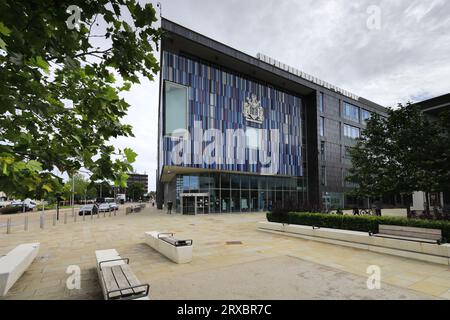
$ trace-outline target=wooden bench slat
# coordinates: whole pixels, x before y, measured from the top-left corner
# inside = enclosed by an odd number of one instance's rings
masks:
[[[432,240],[437,240],[441,239],[441,236],[439,235],[433,235],[420,233],[410,232],[397,231],[387,230],[380,230],[380,232],[379,233],[392,235],[399,236],[407,237],[420,238]]]
[[[438,229],[432,229],[412,227],[391,225],[378,225],[378,233],[380,237],[385,237],[416,241],[425,242],[439,242],[442,238],[442,231]]]
[[[123,265],[122,267],[122,271],[128,281],[130,286],[138,286],[142,284],[137,278],[134,274],[131,269],[128,265]],[[146,287],[144,286],[140,287],[137,287],[133,289],[136,294],[142,293],[146,291]]]
[[[125,276],[122,270],[122,266],[115,266],[111,268],[114,276],[117,282],[119,289],[131,287],[129,282]],[[121,295],[124,297],[135,294],[133,293],[135,292],[131,289],[120,290]]]
[[[440,235],[442,234],[441,230],[437,229],[421,228],[416,227],[412,227],[389,225],[379,225],[379,228],[386,230],[400,231],[404,231],[418,233]]]
[[[112,267],[104,267],[101,272],[105,286],[105,288],[106,292],[110,292],[119,289],[118,285],[112,271]],[[121,296],[120,292],[114,292],[109,295],[110,298],[116,298]]]
[[[374,236],[378,237],[396,239],[405,240],[421,242],[432,243],[436,243],[436,240],[421,238],[411,237],[395,236],[397,235],[384,234],[378,233],[380,234],[375,234]]]

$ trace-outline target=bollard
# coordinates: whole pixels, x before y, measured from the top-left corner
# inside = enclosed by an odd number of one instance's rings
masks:
[[[85,211],[83,211],[83,221],[85,221]]]
[[[106,213],[107,212],[103,211],[104,215],[104,219],[106,217]]]
[[[53,226],[56,226],[56,214],[53,214]]]
[[[28,214],[25,215],[24,224],[24,231],[28,231],[28,222],[29,218]]]
[[[111,217],[111,211],[109,211],[109,217]]]
[[[67,224],[67,211],[65,211],[64,214],[64,224]]]
[[[7,221],[7,234],[10,234],[11,232],[11,218],[8,218]]]
[[[44,229],[44,217],[42,213],[40,215],[40,228],[43,229]]]
[[[91,214],[91,220],[93,220],[93,217],[94,213],[92,209]]]

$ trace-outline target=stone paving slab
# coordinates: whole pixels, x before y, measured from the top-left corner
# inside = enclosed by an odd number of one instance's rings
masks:
[[[276,299],[295,300],[300,299],[327,300],[331,299],[346,300],[368,300],[379,299],[400,300],[433,299],[428,295],[422,294],[406,289],[395,287],[384,283],[380,290],[368,290],[366,284],[367,278],[320,265],[297,258],[286,256],[279,256],[215,269],[208,272],[197,272],[154,281],[152,285],[154,298],[175,300],[187,296],[193,299]]]
[[[318,274],[309,273],[313,279],[323,274],[332,274],[320,289],[315,290],[314,296],[344,299],[353,298],[340,286],[344,283],[355,286],[357,282],[368,277],[366,270],[369,265],[378,265],[381,269],[381,281],[386,285],[385,298],[394,297],[412,299],[416,296],[450,299],[450,271],[448,267],[404,258],[284,236],[265,233],[257,230],[256,222],[265,220],[265,215],[261,213],[185,216],[165,214],[153,208],[147,208],[138,214],[124,215],[75,222],[65,225],[50,226],[42,230],[16,231],[11,234],[0,233],[0,256],[19,244],[29,242],[41,242],[41,247],[37,259],[12,288],[5,299],[102,299],[101,289],[97,277],[94,250],[115,248],[121,256],[130,258],[130,266],[140,280],[151,285],[151,297],[155,299],[168,298],[175,290],[177,299],[208,298],[210,294],[193,286],[193,292],[176,290],[176,284],[173,280],[179,277],[208,278],[223,272],[223,277],[234,273],[248,276],[246,297],[250,299],[277,298],[285,295],[268,296],[261,291],[264,281],[250,272],[251,267],[259,267],[266,276],[276,279],[284,265],[294,272],[295,268],[316,269]],[[193,262],[178,266],[145,244],[144,232],[153,230],[176,232],[177,237],[194,239]],[[81,290],[68,290],[66,286],[68,265],[78,265],[81,270]],[[379,299],[383,296],[361,292],[354,297]],[[303,293],[290,289],[293,299],[306,297]],[[223,291],[233,295],[232,287],[227,288],[224,281]],[[238,272],[242,268],[250,273]],[[242,244],[226,244],[238,241]],[[337,290],[326,290],[330,286]],[[294,261],[300,261],[296,267]],[[271,269],[265,265],[277,267]]]

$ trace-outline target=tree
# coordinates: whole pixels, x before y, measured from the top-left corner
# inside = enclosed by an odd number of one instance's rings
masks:
[[[70,199],[70,198],[72,194],[72,187],[74,187],[74,200],[79,201],[85,199],[87,196],[90,184],[90,182],[81,174],[76,174],[66,182],[64,187],[65,191],[66,191],[64,195],[65,199]]]
[[[155,11],[151,4],[141,5],[134,0],[101,0],[95,1],[73,0],[43,1],[37,0],[0,0],[0,142],[0,188],[9,194],[42,198],[45,194],[53,193],[62,186],[62,180],[54,173],[56,169],[71,176],[83,167],[92,173],[91,181],[110,180],[119,186],[125,186],[130,171],[137,155],[131,149],[117,150],[107,141],[120,136],[133,136],[131,126],[120,122],[127,113],[129,105],[119,94],[129,90],[132,84],[138,84],[140,75],[152,80],[159,68],[154,53],[161,31],[151,26],[157,20]]]
[[[445,181],[439,177],[439,173],[445,170],[444,163],[448,162],[449,146],[442,146],[442,138],[446,133],[442,121],[430,121],[417,106],[409,104],[394,110],[390,109],[386,118],[373,114],[355,147],[351,149],[352,165],[347,180],[355,183],[359,186],[352,191],[352,195],[375,197],[385,194],[410,194],[416,191],[423,191],[427,193],[439,190],[444,187]],[[447,153],[442,153],[445,148]],[[427,203],[427,211],[429,207]]]
[[[127,197],[131,198],[133,200],[131,201],[139,200],[143,198],[145,193],[144,187],[141,183],[133,182],[127,188]]]

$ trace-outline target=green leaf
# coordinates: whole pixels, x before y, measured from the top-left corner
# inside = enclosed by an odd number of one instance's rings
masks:
[[[46,184],[45,183],[42,187],[42,189],[46,190],[45,191],[49,192],[49,193],[53,191],[53,189],[50,185]]]
[[[42,69],[47,73],[49,72],[49,67],[48,63],[41,57],[39,56],[35,58],[36,66],[37,66]]]
[[[0,49],[6,50],[6,44],[0,37]]]
[[[77,141],[79,145],[82,145],[81,140],[78,136],[74,135],[72,135],[72,138]]]
[[[114,88],[112,87],[107,87],[102,95],[103,98],[109,101],[117,100],[118,98],[117,94]]]
[[[134,163],[138,154],[131,149],[129,148],[125,148],[124,151],[125,156],[128,163]]]
[[[39,172],[43,170],[42,168],[42,164],[39,162],[35,160],[30,160],[29,162],[28,160],[27,166],[26,166],[28,170],[36,172]]]
[[[7,36],[11,33],[11,30],[7,27],[5,26],[3,22],[0,22],[0,34]]]

